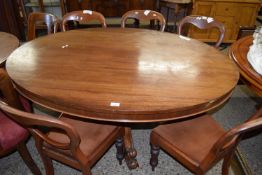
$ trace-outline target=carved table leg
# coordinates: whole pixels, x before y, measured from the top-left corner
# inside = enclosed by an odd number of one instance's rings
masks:
[[[131,132],[131,128],[127,127],[125,127],[124,146],[125,144],[125,160],[127,165],[129,169],[134,169],[138,167],[139,166],[137,161],[136,158],[137,152],[134,147],[133,144],[132,136]]]

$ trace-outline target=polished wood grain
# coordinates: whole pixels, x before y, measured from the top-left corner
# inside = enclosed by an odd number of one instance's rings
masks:
[[[5,62],[7,58],[13,50],[14,50],[19,46],[19,42],[18,38],[17,38],[13,35],[8,33],[2,32],[0,32],[0,65],[1,65]]]
[[[14,52],[8,59],[6,67],[9,74],[20,92],[33,101],[49,108],[69,114],[85,118],[108,121],[127,122],[151,122],[172,120],[186,117],[212,109],[227,99],[237,82],[239,77],[238,71],[230,59],[212,47],[198,41],[182,38],[177,35],[150,30],[113,28],[109,29],[97,28],[85,30],[73,30],[39,38],[25,44]]]
[[[249,50],[249,48],[252,44],[253,40],[253,37],[252,36],[248,36],[239,40],[232,44],[229,50],[229,54],[230,56],[234,61],[238,67],[241,75],[242,75],[242,80],[255,92],[260,96],[262,96],[262,76],[256,72],[248,61],[247,58],[247,54]]]

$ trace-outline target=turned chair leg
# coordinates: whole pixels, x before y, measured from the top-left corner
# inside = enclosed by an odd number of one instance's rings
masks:
[[[124,158],[124,144],[123,137],[119,137],[119,139],[118,137],[115,144],[117,151],[117,152],[116,156],[118,160],[120,165],[122,165],[122,161]]]
[[[160,151],[160,147],[155,145],[151,145],[151,153],[150,164],[152,168],[152,171],[154,171],[156,166],[158,165],[158,156]]]
[[[19,143],[17,146],[17,149],[20,155],[25,163],[34,175],[41,175],[41,173],[39,169],[32,158],[26,146],[25,142],[21,142],[23,143]]]

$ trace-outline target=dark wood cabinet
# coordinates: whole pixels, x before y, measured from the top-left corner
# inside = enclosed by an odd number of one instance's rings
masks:
[[[155,10],[156,8],[156,0],[82,0],[79,4],[78,0],[68,0],[66,1],[67,11],[81,10],[88,9],[100,12],[105,16],[108,17],[120,17],[126,12],[130,10],[139,9],[148,9]]]
[[[18,12],[20,12],[19,7],[17,0],[1,0],[0,3],[0,31],[2,31],[10,33],[16,36],[21,40],[25,39],[25,36],[23,24],[23,20],[21,14]]]

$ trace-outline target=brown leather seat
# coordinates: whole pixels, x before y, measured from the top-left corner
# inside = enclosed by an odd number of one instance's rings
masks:
[[[99,21],[103,28],[105,28],[107,27],[106,22],[104,17],[101,13],[94,11],[88,10],[84,10],[82,11],[73,11],[64,15],[62,19],[62,31],[66,31],[69,30],[68,27],[68,22],[71,21],[75,21],[79,23],[87,23],[91,21]]]
[[[160,148],[166,151],[193,173],[198,174],[203,174],[209,170],[212,166],[222,159],[224,159],[222,171],[224,175],[228,174],[230,160],[236,147],[245,134],[245,136],[256,130],[262,131],[262,109],[260,109],[250,120],[241,125],[235,127],[227,132],[209,115],[205,115],[193,119],[175,123],[162,125],[157,127],[152,131],[150,140],[151,146],[151,156],[150,163],[153,170],[158,165],[158,156]]]
[[[187,23],[191,24],[200,29],[205,29],[216,28],[218,29],[220,33],[217,41],[214,47],[217,48],[219,47],[222,42],[224,38],[225,33],[225,29],[224,24],[218,21],[211,17],[202,16],[192,15],[191,16],[187,16],[182,19],[179,24],[178,30],[178,34],[180,35],[182,34],[182,30],[185,24]]]
[[[122,16],[121,21],[121,27],[124,28],[125,28],[127,19],[132,18],[130,19],[135,19],[141,21],[148,21],[157,20],[159,23],[161,27],[160,26],[160,31],[163,32],[164,32],[165,26],[166,24],[164,16],[160,13],[152,10],[132,10],[127,12]]]
[[[28,131],[24,128],[12,120],[6,115],[2,112],[0,110],[0,157],[4,156],[17,149],[20,155],[28,167],[32,172],[34,174],[41,174],[40,171],[34,162],[27,148],[25,143],[29,135]],[[1,99],[8,103],[14,107],[25,110],[29,112],[31,111],[31,107],[28,101],[23,98],[19,98],[18,94],[17,93],[14,89],[12,85],[11,81],[8,76],[4,69],[0,69],[0,83]]]
[[[47,34],[49,34],[56,33],[58,29],[59,25],[59,19],[54,15],[47,13],[37,12],[33,12],[29,14],[28,21],[28,30],[27,39],[28,41],[32,40],[36,38],[36,29],[47,29]]]
[[[74,128],[76,128],[77,132],[78,132],[81,139],[81,141],[80,146],[79,144],[80,149],[87,158],[91,165],[92,165],[104,154],[104,150],[107,150],[109,144],[110,146],[115,142],[117,134],[119,136],[124,133],[123,128],[110,125],[99,125],[94,123],[90,123],[79,120],[71,119],[71,116],[63,114],[59,119],[64,122],[69,124]],[[68,143],[69,142],[69,138],[64,134],[56,132],[50,132],[48,136],[53,140],[55,140],[58,142],[64,143]],[[66,155],[70,157],[70,152],[69,152],[64,151],[65,155]],[[52,147],[58,151],[62,151],[64,150],[60,150]],[[50,147],[50,145],[46,144],[44,145]],[[122,132],[123,130],[123,133],[119,133]]]
[[[58,119],[53,117],[39,115],[27,113],[17,110],[1,102],[0,104],[0,108],[13,119],[22,125],[28,128],[31,133],[34,137],[36,142],[36,146],[41,156],[45,166],[46,174],[54,174],[53,165],[51,159],[56,160],[80,170],[86,175],[91,175],[91,167],[109,148],[117,140],[116,146],[117,148],[117,158],[121,164],[124,157],[124,146],[123,142],[124,128],[111,125],[98,124],[85,121],[78,120],[71,116],[63,114]],[[45,130],[41,130],[44,126]]]

